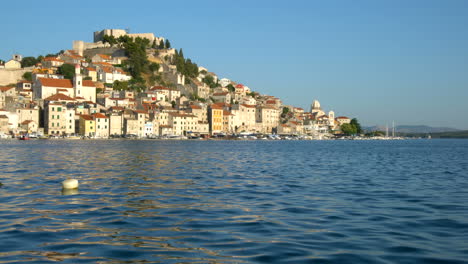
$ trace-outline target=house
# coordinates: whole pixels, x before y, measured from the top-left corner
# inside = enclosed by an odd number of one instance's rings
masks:
[[[112,65],[113,59],[112,61],[112,56],[103,54],[96,54],[90,58],[93,63],[100,62],[104,62],[111,63]]]
[[[2,109],[0,109],[0,115],[5,115],[8,119],[7,126],[8,131],[10,131],[16,134],[18,131],[19,124],[18,121],[18,116],[16,112],[12,112]]]
[[[20,129],[25,132],[28,133],[37,133],[38,129],[38,123],[32,120],[27,120],[20,123]]]
[[[214,100],[216,102],[231,103],[231,94],[228,92],[221,92],[219,93],[214,93],[212,96],[212,97]]]
[[[19,61],[12,59],[8,61],[4,64],[4,68],[7,69],[21,69],[21,65],[20,61]]]
[[[108,138],[109,136],[110,125],[109,118],[105,115],[101,113],[96,113],[92,115],[94,119],[95,123],[95,137],[102,138]]]
[[[227,133],[234,133],[236,132],[234,116],[230,111],[224,110],[223,111],[223,131]]]
[[[88,77],[90,77],[93,82],[96,82],[97,80],[97,72],[96,68],[90,67],[85,67],[83,70],[85,75]]]
[[[225,87],[231,83],[231,80],[230,80],[226,78],[223,78],[219,80],[219,85],[220,83],[221,87]]]
[[[8,134],[10,130],[9,127],[9,117],[7,115],[1,114],[0,117],[0,133],[4,134]]]
[[[231,113],[234,114],[234,125],[236,129],[237,132],[242,131],[255,132],[256,130],[256,105],[240,104],[236,104],[231,107]]]
[[[18,117],[18,122],[21,124],[26,121],[31,121],[35,122],[36,125],[39,125],[39,107],[35,106],[37,107],[31,108],[19,108],[16,110]]]
[[[120,136],[124,134],[124,119],[122,114],[120,110],[119,112],[112,112],[109,116],[109,128],[110,126],[109,133],[111,135],[116,135]]]
[[[45,116],[44,120],[45,132],[50,135],[70,135],[75,133],[75,112],[73,107],[67,107],[66,103],[54,102],[49,102],[45,107]]]
[[[79,124],[79,134],[83,136],[90,137],[94,137],[95,135],[95,121],[92,115],[80,115]]]
[[[206,107],[204,107],[197,105],[189,105],[188,109],[186,110],[188,114],[189,113],[190,113],[196,116],[197,116],[198,120],[203,122],[207,122],[208,120],[207,111]]]
[[[154,123],[151,121],[146,121],[144,127],[144,136],[148,137],[154,135]]]
[[[60,93],[64,94],[70,97],[81,97],[88,101],[96,102],[96,85],[90,80],[83,80],[81,75],[80,66],[76,64],[75,71],[75,76],[73,80],[65,79],[41,78],[37,79],[33,86],[34,96],[35,99],[44,99],[55,94]]]
[[[45,57],[41,62],[43,68],[57,68],[61,66],[65,63],[63,60],[59,59],[56,57]]]
[[[8,99],[8,97],[13,98],[16,94],[16,92],[15,87],[11,86],[4,86],[0,87],[0,108],[4,108],[6,106]]]
[[[169,113],[169,125],[172,127],[173,131],[172,131],[174,135],[187,135],[187,133],[191,133],[198,130],[197,125],[198,127],[198,118],[194,115],[190,114],[174,113]]]
[[[97,74],[97,78],[100,82],[109,83],[114,83],[114,81],[129,81],[132,77],[127,73],[121,69],[112,67],[98,67]]]
[[[335,119],[338,123],[339,125],[348,124],[351,122],[351,119],[345,116],[338,116],[340,117],[336,117]]]
[[[181,94],[180,91],[175,89],[169,88],[162,86],[154,86],[149,90],[155,92],[160,95],[157,95],[158,98],[164,98],[164,101],[172,102],[179,98]]]
[[[224,111],[222,107],[214,104],[213,104],[208,107],[208,118],[210,126],[209,125],[211,135],[217,134],[222,132],[224,127],[223,126],[223,113]]]
[[[261,133],[272,133],[274,129],[276,129],[279,123],[279,120],[280,114],[278,109],[274,107],[270,106],[257,106],[256,117],[256,121],[259,125]]]

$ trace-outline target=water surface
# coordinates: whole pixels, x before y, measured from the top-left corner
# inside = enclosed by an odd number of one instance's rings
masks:
[[[466,263],[468,255],[468,140],[354,141],[209,141],[91,140],[87,141],[43,140],[28,141],[2,140],[0,144],[0,225],[0,263],[53,263],[57,261],[68,263],[404,263]],[[70,176],[81,181],[78,192],[62,192],[60,182]]]

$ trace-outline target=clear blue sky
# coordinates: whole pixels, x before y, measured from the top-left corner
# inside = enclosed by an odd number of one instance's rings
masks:
[[[244,83],[256,91],[280,97],[285,103],[309,109],[312,100],[318,99],[325,110],[334,110],[337,114],[358,118],[363,125],[390,124],[394,119],[397,124],[444,126],[468,129],[468,0],[432,0],[352,1],[347,0],[307,1],[243,1],[78,1],[54,1],[2,1],[2,15],[0,59],[7,59],[15,52],[28,56],[36,56],[71,48],[73,40],[92,41],[92,32],[106,28],[129,28],[132,33],[151,32],[169,39],[174,47],[183,48],[185,56],[223,77]]]

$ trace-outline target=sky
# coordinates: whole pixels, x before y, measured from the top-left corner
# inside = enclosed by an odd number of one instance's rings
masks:
[[[37,56],[72,48],[72,40],[92,42],[93,32],[107,28],[129,29],[131,33],[151,33],[169,39],[173,47],[183,49],[185,56],[218,75],[249,86],[254,91],[279,97],[284,103],[309,110],[313,100],[319,100],[323,109],[335,111],[336,115],[357,118],[363,126],[391,124],[394,120],[396,125],[426,125],[468,129],[468,1],[460,0],[401,0],[383,1],[379,0],[275,1],[216,0],[182,1],[87,1],[49,1],[2,1],[2,15],[0,59],[8,60],[14,52],[27,56]]]

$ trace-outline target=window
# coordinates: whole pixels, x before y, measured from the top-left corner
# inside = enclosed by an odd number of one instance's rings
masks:
[[[57,111],[61,112],[63,110],[61,109],[63,108],[59,107],[58,106]]]
[[[52,111],[55,111],[55,109],[56,108],[52,107]]]
[[[52,123],[51,126],[54,127],[54,123]]]
[[[53,114],[51,119],[54,119],[54,115]]]

